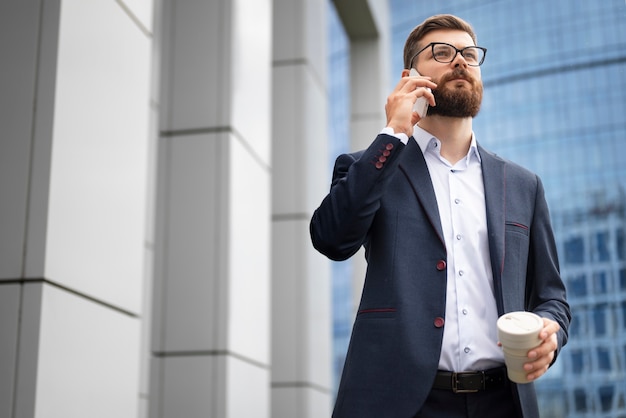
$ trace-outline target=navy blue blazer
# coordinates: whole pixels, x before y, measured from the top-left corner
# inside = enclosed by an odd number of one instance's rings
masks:
[[[423,153],[412,137],[406,146],[393,136],[380,134],[366,150],[357,153],[340,155],[336,160],[330,192],[313,215],[310,224],[310,233],[314,247],[332,260],[346,260],[364,246],[367,263],[367,270],[362,296],[354,325],[333,414],[334,418],[411,418],[419,411],[431,389],[438,367],[445,321],[446,281],[446,251],[435,194]],[[564,286],[560,277],[556,248],[541,180],[526,169],[498,157],[479,146],[484,183],[491,264],[499,314],[520,310],[531,311],[558,322],[562,328],[557,335],[559,350],[567,342],[567,331],[571,317]],[[511,386],[522,407],[525,417],[539,417],[533,383]]]

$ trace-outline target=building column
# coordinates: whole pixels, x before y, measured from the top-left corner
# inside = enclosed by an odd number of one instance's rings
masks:
[[[350,94],[351,98],[350,119],[350,149],[354,151],[367,148],[386,123],[385,106],[387,96],[391,92],[388,85],[389,75],[390,25],[387,1],[365,0],[334,0],[335,7],[350,40],[350,63],[351,73]],[[362,249],[349,260],[352,264],[353,308],[356,313],[360,299],[367,265],[365,261],[364,250]]]
[[[154,273],[155,277],[151,381],[151,417],[269,417],[270,345],[270,238],[271,0],[234,0],[195,1],[161,0],[160,5],[158,48],[160,58],[159,130]]]
[[[327,192],[329,185],[326,74],[326,24],[327,2],[323,0],[274,0],[273,67],[272,226],[272,418],[308,418],[329,416],[334,396],[331,392],[331,315],[330,262],[312,248],[308,226],[312,213]]]
[[[149,97],[151,34],[150,2],[134,2],[132,6],[123,6],[121,2],[69,0],[25,1],[2,2],[0,6],[0,45],[3,57],[0,102],[3,135],[0,144],[0,344],[0,416],[23,418],[55,416],[71,418],[92,417],[136,418],[139,406],[140,331],[144,277]]]

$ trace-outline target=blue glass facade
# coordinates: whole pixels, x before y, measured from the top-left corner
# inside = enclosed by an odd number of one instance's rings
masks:
[[[349,151],[350,95],[350,87],[349,72],[350,68],[349,41],[332,2],[328,0],[328,37],[329,101],[329,110],[328,119],[329,123],[328,172],[332,172],[335,159],[340,154]],[[332,352],[334,387],[337,388],[340,375],[345,360],[353,318],[352,302],[351,269],[351,262],[332,262],[333,345]]]
[[[453,13],[471,22],[477,32],[479,44],[489,49],[485,63],[481,68],[485,88],[483,106],[473,125],[478,139],[485,147],[532,170],[541,176],[545,187],[559,249],[562,274],[567,285],[573,316],[569,342],[555,366],[537,384],[543,417],[626,417],[626,2],[622,0],[535,0],[529,1],[495,0],[479,2],[468,0],[417,2],[413,0],[391,0],[391,58],[392,78],[389,82],[389,92],[402,71],[402,48],[410,30],[431,14]],[[343,316],[341,330],[335,335],[336,341],[344,341],[350,335]],[[351,304],[351,297],[340,296],[333,301],[335,309]],[[341,88],[332,81],[338,71],[331,56],[331,89]],[[342,363],[337,361],[334,368],[339,374]]]

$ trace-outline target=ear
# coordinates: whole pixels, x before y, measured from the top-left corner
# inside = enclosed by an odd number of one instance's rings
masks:
[[[409,74],[410,70],[408,69],[403,69],[401,75],[403,77],[407,77]]]

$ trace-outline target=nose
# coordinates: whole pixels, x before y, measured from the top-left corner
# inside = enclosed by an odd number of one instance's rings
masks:
[[[466,60],[460,52],[461,51],[456,51],[456,54],[452,62],[452,63],[455,68],[460,67],[466,68],[468,65]]]

